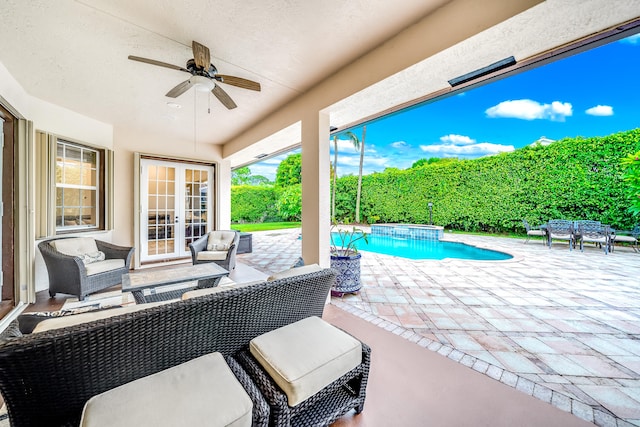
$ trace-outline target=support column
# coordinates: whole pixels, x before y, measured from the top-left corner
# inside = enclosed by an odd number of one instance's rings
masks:
[[[318,263],[322,267],[330,267],[330,163],[329,140],[329,114],[318,112],[310,112],[303,117],[301,129],[302,147],[302,256],[306,264]]]

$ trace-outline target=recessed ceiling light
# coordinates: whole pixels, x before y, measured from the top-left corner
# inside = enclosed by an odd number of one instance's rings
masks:
[[[174,102],[167,102],[167,106],[171,107],[172,108],[179,109],[183,106],[182,105]]]

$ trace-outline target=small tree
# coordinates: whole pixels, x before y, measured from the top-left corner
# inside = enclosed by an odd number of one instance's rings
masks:
[[[232,171],[231,185],[249,185],[250,183],[251,172],[249,167],[245,166],[245,167],[238,168]]]
[[[293,185],[301,183],[301,153],[291,154],[280,163],[276,172],[276,186],[283,188]]]
[[[302,193],[300,183],[286,187],[281,193],[277,203],[277,207],[279,215],[284,221],[299,221],[301,218]]]

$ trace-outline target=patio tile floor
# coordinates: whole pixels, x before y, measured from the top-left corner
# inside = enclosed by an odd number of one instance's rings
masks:
[[[551,250],[534,239],[525,245],[522,240],[479,236],[446,234],[446,239],[510,253],[515,257],[509,261],[413,260],[368,252],[364,253],[361,263],[363,289],[357,294],[331,299],[333,304],[374,324],[524,392],[539,398],[599,426],[640,426],[640,255],[627,248],[618,248],[608,255],[592,246],[570,252],[566,244],[554,244]],[[266,273],[288,269],[301,254],[299,229],[253,233],[253,253],[238,256],[240,261]]]

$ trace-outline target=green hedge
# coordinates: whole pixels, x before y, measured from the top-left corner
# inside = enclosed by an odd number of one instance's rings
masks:
[[[429,223],[428,201],[433,203],[433,223],[450,228],[469,231],[495,231],[520,230],[523,217],[535,225],[553,218],[599,220],[616,228],[629,228],[635,222],[629,214],[621,159],[630,153],[640,151],[640,128],[599,138],[568,138],[546,146],[528,146],[513,152],[478,159],[442,161],[405,170],[392,169],[363,177],[361,208],[362,216],[368,223],[381,222]],[[338,179],[336,210],[338,219],[353,219],[355,211],[356,177],[350,176]]]
[[[276,205],[277,193],[275,189],[271,186],[261,186],[240,185],[236,186],[231,186],[231,220],[233,223],[254,222],[261,222],[278,218]]]
[[[625,192],[627,185],[624,181],[621,159],[629,154],[640,151],[640,128],[599,138],[568,138],[546,146],[528,146],[513,152],[472,160],[447,159],[405,170],[392,169],[363,176],[361,212],[364,221],[370,223],[429,223],[428,203],[433,202],[433,223],[458,230],[496,232],[521,231],[523,218],[536,225],[555,218],[599,220],[616,228],[630,228],[636,222],[628,212],[629,203]],[[232,222],[257,222],[276,219],[280,216],[297,217],[291,204],[296,199],[295,194],[268,186],[232,186]],[[355,216],[355,204],[357,177],[347,176],[337,179],[336,219],[350,222]],[[288,207],[278,212],[278,200],[281,207]]]

